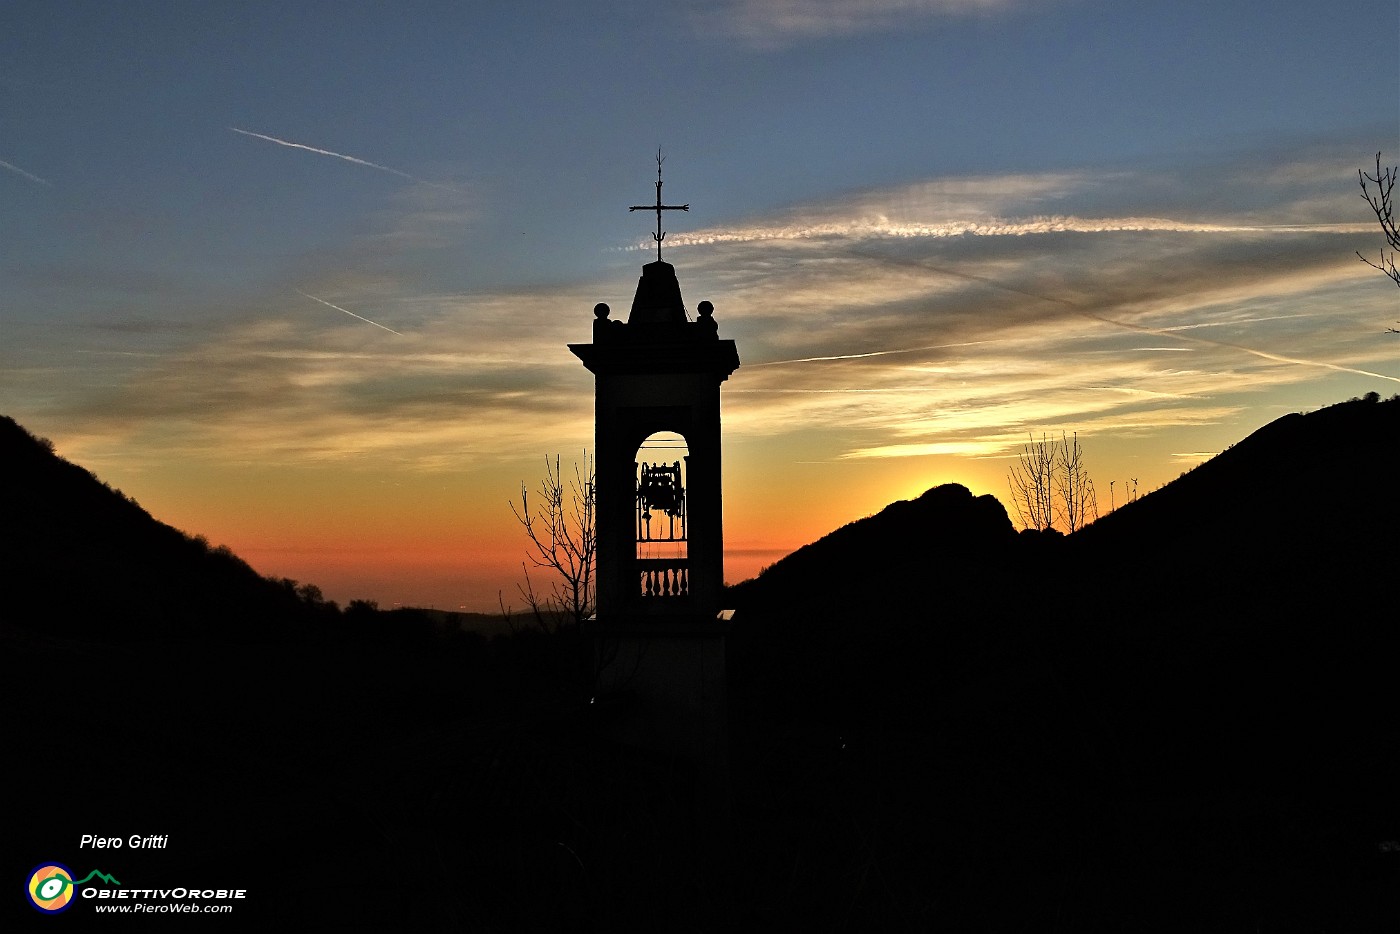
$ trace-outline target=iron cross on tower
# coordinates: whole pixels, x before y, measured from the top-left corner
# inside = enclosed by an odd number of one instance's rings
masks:
[[[656,205],[639,205],[629,207],[629,212],[640,210],[655,210],[657,217],[657,229],[653,237],[656,242],[658,251],[658,263],[661,259],[661,246],[665,233],[662,229],[662,210],[680,210],[689,212],[689,205],[663,205],[661,192],[662,188],[661,167],[664,160],[659,149],[657,154],[658,176],[656,184]]]

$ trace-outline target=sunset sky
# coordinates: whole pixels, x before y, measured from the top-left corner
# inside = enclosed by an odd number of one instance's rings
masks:
[[[724,386],[727,577],[734,582],[829,530],[946,481],[1006,499],[1008,467],[1030,433],[1077,431],[1104,511],[1134,479],[1145,494],[1284,413],[1400,388],[1400,289],[1356,259],[1382,243],[1355,172],[1400,157],[1400,16],[1394,2],[1190,0],[688,0],[676,3],[81,2],[10,0],[0,21],[0,409],[175,527],[229,546],[263,574],[314,582],[331,598],[488,610],[513,601],[525,542],[507,504],[555,452],[567,463],[592,445],[592,377],[564,345],[589,340],[594,303],[627,309],[641,265],[654,257],[649,216],[625,210],[654,198],[656,148],[666,151],[666,200],[692,207],[667,216],[666,260],[675,264],[688,306],[711,300],[722,336],[737,340],[742,366]]]

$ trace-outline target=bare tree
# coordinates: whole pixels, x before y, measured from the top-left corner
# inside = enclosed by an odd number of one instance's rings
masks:
[[[1008,481],[1011,491],[1013,505],[1023,528],[1045,531],[1054,526],[1054,476],[1057,457],[1055,444],[1044,434],[1042,438],[1038,443],[1033,439],[1025,445],[1016,465],[1012,467]]]
[[[1072,533],[1098,517],[1096,493],[1086,468],[1082,449],[1075,434],[1072,438],[1062,433],[1058,442],[1043,434],[1039,442],[1032,437],[1011,469],[1008,481],[1014,509],[1023,528],[1047,531],[1058,526],[1065,532]]]
[[[1400,286],[1400,270],[1397,266],[1397,250],[1400,250],[1400,230],[1397,226],[1393,194],[1400,167],[1382,167],[1379,151],[1376,156],[1376,168],[1374,176],[1358,169],[1358,175],[1364,198],[1373,210],[1385,236],[1386,246],[1381,248],[1378,263],[1357,252],[1362,261],[1379,270]],[[1400,333],[1395,328],[1388,328],[1390,333]]]
[[[1057,449],[1058,469],[1055,475],[1056,490],[1059,496],[1060,513],[1069,534],[1097,518],[1097,502],[1093,482],[1088,475],[1084,462],[1083,453],[1075,433],[1072,438],[1066,438],[1062,432],[1061,442]]]
[[[593,612],[596,598],[595,566],[596,552],[596,485],[592,461],[585,450],[582,467],[575,462],[573,479],[566,483],[557,454],[552,464],[546,456],[546,475],[539,485],[536,502],[532,505],[527,484],[522,481],[520,503],[509,502],[512,512],[529,539],[526,558],[522,565],[524,580],[517,588],[539,626],[547,631],[556,631],[566,624],[578,629]],[[548,593],[536,593],[530,574],[531,567],[545,570],[550,580]]]

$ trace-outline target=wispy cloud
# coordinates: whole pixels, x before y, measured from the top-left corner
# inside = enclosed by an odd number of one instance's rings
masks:
[[[414,321],[395,341],[379,340],[363,329],[290,321],[275,293],[251,305],[217,334],[109,374],[102,388],[67,403],[71,416],[104,425],[109,449],[112,436],[159,438],[159,444],[126,447],[128,459],[176,456],[193,461],[308,465],[346,463],[420,473],[558,447],[560,437],[584,445],[590,437],[588,375],[563,348],[566,341],[586,338],[592,317],[589,294],[567,296],[562,302],[579,308],[574,320],[562,321],[547,309],[556,305],[541,294],[461,296],[415,294],[402,285],[392,307],[395,319]]]
[[[1059,233],[1117,233],[1150,232],[1211,233],[1282,233],[1317,232],[1347,234],[1369,232],[1373,226],[1364,223],[1306,224],[1226,224],[1152,217],[1086,218],[1070,216],[1035,216],[1027,218],[997,218],[953,220],[937,223],[897,223],[885,217],[854,218],[839,222],[799,225],[751,226],[702,230],[668,237],[668,245],[676,247],[775,240],[800,240],[830,238],[861,240],[881,238],[935,238],[1028,236]],[[639,242],[628,249],[643,250],[648,246]]]
[[[960,17],[998,12],[1005,9],[1029,6],[1027,0],[726,0],[698,15],[698,20],[705,28],[725,32],[757,45],[776,45],[798,40],[889,30],[908,23],[945,17]]]
[[[279,145],[339,159],[392,174],[417,184],[452,191],[459,190],[450,186],[432,182],[422,179],[404,171],[369,161],[361,158],[238,128],[228,127],[233,132],[259,139]]]
[[[52,183],[13,164],[0,159],[0,167],[8,170],[36,183],[51,187]]]
[[[1283,160],[1267,192],[1255,188],[1247,212],[1218,203],[1202,223],[1134,224],[1135,212],[1113,210],[1151,186],[1155,217],[1188,217],[1199,210],[1197,178],[1082,173],[932,181],[883,192],[868,191],[723,228],[730,232],[788,229],[788,235],[694,242],[673,255],[687,299],[713,299],[722,335],[737,339],[744,364],[724,388],[726,437],[741,443],[776,444],[804,459],[858,466],[921,457],[982,464],[1016,451],[1030,431],[1076,430],[1103,438],[1152,438],[1186,430],[1159,458],[1237,441],[1233,421],[1267,392],[1324,402],[1400,382],[1396,344],[1379,339],[1394,302],[1351,253],[1371,232],[1346,233],[1352,175]],[[185,349],[134,365],[89,407],[112,424],[158,426],[165,444],[209,460],[253,450],[280,463],[372,462],[418,472],[588,443],[591,381],[563,345],[588,338],[595,302],[626,303],[634,279],[526,288],[496,295],[422,292],[409,274],[339,262],[298,291],[305,297],[399,335],[392,343],[353,328],[288,321],[278,285],[216,336],[195,335]],[[884,214],[892,224],[938,227],[953,213],[975,224],[1018,203],[1055,206],[1060,218],[1088,218],[1082,203],[1093,203],[1101,223],[1014,236],[867,236],[864,219]],[[316,295],[368,294],[397,332]],[[416,249],[437,241],[413,236]]]
[[[1310,153],[1264,170],[1246,155],[1233,162],[1168,171],[1115,169],[936,178],[900,186],[849,192],[822,202],[802,204],[777,214],[668,236],[667,248],[778,241],[852,241],[902,239],[961,239],[971,237],[1027,237],[1066,233],[1331,234],[1346,235],[1370,232],[1374,226],[1356,208],[1355,169],[1345,157]],[[627,249],[652,250],[651,240],[638,241]]]
[[[1238,417],[1253,395],[1315,384],[1346,387],[1344,394],[1400,382],[1395,346],[1377,340],[1386,300],[1351,254],[1371,225],[1354,220],[1352,171],[1342,159],[1307,156],[1275,161],[1275,172],[1249,177],[1237,207],[1224,197],[1248,167],[1216,165],[1215,189],[1202,197],[1200,179],[1211,172],[1080,174],[930,181],[897,189],[863,192],[767,217],[677,237],[673,261],[715,301],[718,319],[740,342],[746,366],[727,388],[726,426],[742,434],[824,434],[836,460],[926,457],[999,458],[1023,443],[1027,431],[1066,429],[1124,437],[1181,429],[1204,430]],[[1065,209],[1053,215],[999,221],[1020,201]],[[1155,214],[1079,212],[1081,202],[1110,208],[1153,201]]]
[[[1034,173],[933,179],[895,187],[851,192],[820,203],[801,205],[776,215],[670,235],[666,245],[673,248],[780,241],[963,239],[970,237],[1028,237],[1059,234],[1167,233],[1284,235],[1302,233],[1357,234],[1373,228],[1353,210],[1354,193],[1326,183],[1333,171],[1339,180],[1349,167],[1338,160],[1316,160],[1243,178],[1239,165],[1216,166],[1208,185],[1191,173],[1148,173],[1121,170]],[[1135,209],[1108,215],[1100,213],[1105,204]],[[637,241],[628,250],[651,250],[651,241]],[[1083,210],[1088,204],[1098,210],[1093,215]]]
[[[395,251],[426,250],[448,248],[461,251],[467,229],[478,217],[478,209],[470,193],[459,189],[444,191],[439,188],[430,191],[422,186],[407,186],[392,193],[387,207],[375,215],[377,230],[368,236],[367,241],[372,252],[381,253],[386,249]]]

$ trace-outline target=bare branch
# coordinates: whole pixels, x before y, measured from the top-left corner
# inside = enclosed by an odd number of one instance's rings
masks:
[[[566,623],[578,627],[592,614],[596,594],[595,582],[596,532],[595,526],[596,490],[592,462],[584,451],[584,468],[574,463],[574,478],[566,484],[558,455],[552,463],[545,457],[546,473],[538,488],[536,504],[531,508],[530,491],[522,481],[520,504],[509,502],[513,515],[527,535],[526,560],[522,562],[523,582],[516,587],[541,629],[555,631]],[[530,574],[531,566],[549,571],[550,592],[544,596],[536,593]]]
[[[1357,256],[1368,265],[1380,271],[1400,287],[1400,269],[1397,265],[1397,252],[1400,248],[1400,228],[1395,215],[1394,191],[1400,167],[1383,167],[1381,163],[1381,152],[1376,154],[1376,167],[1374,176],[1358,169],[1358,178],[1363,197],[1371,208],[1381,226],[1387,245],[1380,249],[1378,260],[1374,261],[1357,251]],[[1396,328],[1387,328],[1388,333],[1400,333]]]
[[[1011,488],[1013,506],[1023,527],[1044,531],[1053,527],[1054,520],[1053,497],[1053,481],[1056,457],[1053,443],[1044,434],[1041,441],[1036,442],[1032,435],[1030,442],[1024,446],[1017,465],[1012,468],[1008,481]]]
[[[1067,438],[1062,431],[1061,441],[1057,449],[1058,461],[1055,477],[1056,490],[1059,495],[1059,508],[1065,523],[1067,533],[1072,533],[1098,517],[1096,494],[1084,462],[1083,453],[1075,433],[1072,438]]]
[[[1010,472],[1008,481],[1012,497],[1012,504],[1022,528],[1047,531],[1059,525],[1065,533],[1072,533],[1098,518],[1096,491],[1085,465],[1084,456],[1076,434],[1071,438],[1062,432],[1060,441],[1054,441],[1044,434],[1038,443],[1032,436]]]

